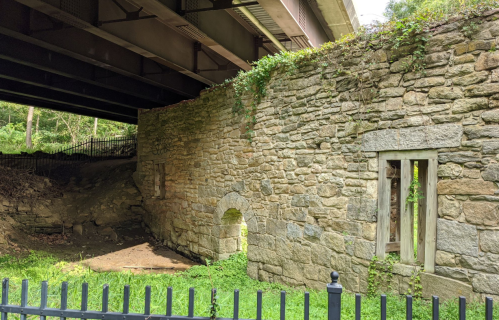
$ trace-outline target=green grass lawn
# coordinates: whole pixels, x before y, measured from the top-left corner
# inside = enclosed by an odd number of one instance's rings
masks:
[[[118,312],[122,311],[122,300],[123,286],[127,284],[131,285],[130,312],[143,313],[144,303],[144,287],[149,284],[152,288],[152,299],[151,312],[157,314],[164,314],[166,309],[166,293],[168,285],[173,287],[173,314],[187,315],[188,288],[196,287],[195,314],[199,316],[207,316],[210,303],[210,282],[207,266],[196,266],[187,271],[175,275],[159,274],[150,274],[134,275],[129,272],[108,272],[98,273],[85,268],[78,267],[69,271],[65,262],[59,262],[48,254],[33,252],[27,257],[19,260],[10,256],[0,257],[0,275],[10,278],[10,304],[20,304],[21,279],[30,279],[29,296],[29,305],[40,305],[40,281],[49,280],[49,293],[48,306],[56,308],[60,306],[60,286],[63,281],[69,281],[69,294],[68,303],[70,308],[78,310],[80,303],[81,283],[89,282],[89,310],[101,310],[102,285],[110,284],[109,310]],[[225,261],[216,263],[210,267],[211,273],[215,286],[218,290],[218,303],[221,307],[219,317],[231,317],[233,308],[233,289],[240,288],[240,318],[256,318],[256,290],[263,290],[263,315],[265,319],[279,319],[280,290],[287,290],[287,319],[303,319],[303,291],[276,284],[260,282],[249,278],[246,274],[247,260],[245,254],[238,254]],[[310,319],[326,319],[327,311],[327,294],[325,290],[310,291]],[[395,296],[388,296],[388,309],[389,319],[405,319],[405,301]],[[379,319],[379,298],[363,298],[362,311],[362,319]],[[342,319],[354,319],[354,294],[344,293],[342,299]],[[414,301],[414,319],[431,319],[431,305],[426,301]],[[441,305],[441,319],[459,319],[456,301]],[[468,305],[467,320],[484,319],[484,306],[477,304]],[[495,318],[499,317],[499,308],[496,308]]]

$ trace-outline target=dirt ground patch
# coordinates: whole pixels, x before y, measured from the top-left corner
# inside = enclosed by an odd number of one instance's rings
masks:
[[[7,241],[0,250],[0,254],[8,253],[18,256],[27,254],[31,250],[35,250],[47,252],[55,256],[62,261],[73,262],[69,267],[79,263],[97,272],[118,271],[130,271],[134,273],[167,273],[172,274],[178,271],[185,271],[197,263],[186,258],[171,250],[155,240],[140,223],[127,224],[114,228],[116,237],[102,234],[105,227],[99,227],[87,222],[83,227],[83,234],[57,234],[47,235],[43,234],[27,235],[21,231],[11,229]]]
[[[135,273],[168,273],[172,274],[178,271],[185,271],[196,263],[178,254],[173,251],[163,247],[158,247],[148,242],[140,244],[83,261],[82,265],[90,267],[93,271],[122,271],[129,270]]]

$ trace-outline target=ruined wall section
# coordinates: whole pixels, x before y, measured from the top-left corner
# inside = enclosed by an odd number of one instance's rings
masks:
[[[499,179],[499,67],[499,53],[495,51],[499,29],[498,16],[492,14],[476,20],[478,27],[470,35],[467,20],[457,20],[435,28],[427,46],[426,73],[407,72],[407,47],[395,51],[379,50],[367,64],[361,60],[362,53],[354,51],[345,56],[338,50],[330,52],[331,59],[341,61],[341,69],[316,65],[302,67],[290,76],[284,71],[275,73],[265,98],[257,107],[253,142],[244,139],[244,119],[233,114],[234,92],[231,88],[204,92],[200,98],[173,107],[141,112],[139,119],[139,158],[136,178],[144,197],[147,220],[154,233],[172,247],[190,256],[200,258],[219,258],[232,251],[235,243],[220,241],[222,228],[215,222],[220,201],[229,201],[228,206],[244,208],[249,228],[248,274],[254,278],[300,286],[322,288],[332,270],[340,271],[342,284],[350,291],[366,292],[369,262],[375,253],[377,207],[378,151],[436,149],[439,155],[437,267],[436,274],[455,280],[467,290],[489,294],[499,294],[499,226],[497,186]],[[166,192],[163,200],[155,196],[155,163],[165,162]],[[406,292],[409,276],[401,272],[393,278],[400,292]],[[365,84],[359,89],[360,78]]]

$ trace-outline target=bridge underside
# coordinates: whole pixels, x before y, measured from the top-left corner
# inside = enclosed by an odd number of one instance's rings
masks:
[[[196,97],[202,89],[235,76],[239,70],[251,70],[250,63],[267,54],[272,54],[284,49],[291,50],[317,46],[352,28],[352,24],[340,7],[335,17],[345,24],[339,29],[330,28],[331,19],[320,11],[323,3],[312,0],[261,0],[257,1],[205,0],[0,0],[0,100],[71,112],[129,123],[137,123],[137,110],[165,106]]]

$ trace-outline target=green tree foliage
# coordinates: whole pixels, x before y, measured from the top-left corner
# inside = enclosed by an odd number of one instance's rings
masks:
[[[462,7],[467,6],[492,4],[497,1],[485,0],[390,0],[385,10],[384,16],[391,20],[398,20],[408,18],[415,15],[423,15],[428,12],[437,13],[444,15],[456,12]]]
[[[32,140],[33,138],[33,149],[27,149],[25,140],[26,136],[26,121],[29,107],[11,103],[0,101],[0,152],[7,153],[18,153],[22,151],[29,152],[40,151],[52,151],[69,145],[75,143],[90,139],[93,135],[94,124],[95,118],[91,117],[82,116],[70,113],[38,108],[35,108],[33,119]],[[102,119],[98,119],[97,133],[96,138],[102,138],[126,136],[130,136],[136,134],[136,126],[128,124],[112,121]]]

